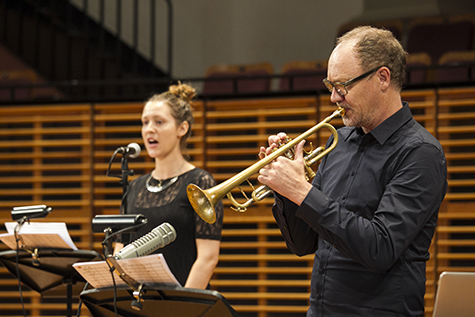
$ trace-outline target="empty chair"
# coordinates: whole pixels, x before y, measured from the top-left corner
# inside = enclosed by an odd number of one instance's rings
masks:
[[[273,73],[273,68],[271,64],[265,62],[263,63],[240,65],[215,65],[208,68],[205,77],[206,77],[203,90],[203,95],[241,94],[267,92],[271,90],[271,76]]]
[[[425,83],[430,80],[430,72],[429,67],[431,66],[432,62],[431,58],[428,53],[424,52],[420,52],[418,53],[408,54],[406,60],[406,77],[405,84],[421,84]]]
[[[34,88],[26,87],[21,87],[22,85],[35,84],[37,81],[37,76],[35,72],[30,70],[14,70],[10,71],[4,71],[0,73],[0,100],[4,101],[25,100],[34,99]],[[18,85],[18,88],[13,86]]]
[[[279,86],[279,91],[305,91],[326,90],[326,89],[322,81],[326,76],[328,60],[322,61],[291,61],[285,64],[280,73],[287,76],[281,78]]]
[[[209,67],[205,75],[205,80],[204,84],[203,93],[205,95],[228,94],[232,94],[238,88],[235,88],[235,82],[231,78],[237,77],[239,74],[234,66],[226,65],[214,65],[214,66]],[[215,78],[217,80],[211,80]]]
[[[433,63],[437,63],[440,57],[446,52],[450,50],[461,51],[473,50],[475,28],[475,24],[472,16],[455,16],[448,19],[442,17],[422,18],[415,19],[409,28],[406,47],[409,54],[424,52],[428,53],[431,57]]]
[[[445,83],[470,81],[475,79],[475,51],[451,51],[442,55],[438,62],[438,66],[442,66],[436,70],[436,81]]]

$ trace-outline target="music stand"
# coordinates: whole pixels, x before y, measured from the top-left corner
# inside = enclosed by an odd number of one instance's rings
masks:
[[[71,265],[77,262],[84,261],[100,260],[100,255],[94,251],[78,250],[56,249],[44,249],[38,251],[39,265],[33,264],[34,260],[31,254],[23,250],[18,250],[18,269],[21,282],[30,288],[38,292],[44,297],[63,297],[66,293],[67,303],[67,316],[71,316],[72,298],[74,291],[77,296],[84,286],[85,281]],[[17,250],[0,251],[0,260],[7,269],[12,274],[17,278],[16,262]]]
[[[171,317],[240,317],[223,296],[216,291],[185,288],[176,286],[156,285],[158,286],[145,286],[144,289],[142,308],[136,311],[131,305],[135,299],[132,288],[118,288],[117,292],[116,303],[118,316],[135,317],[162,316]],[[114,292],[113,288],[106,288],[102,289],[91,289],[83,291],[79,297],[89,310],[93,317],[115,317],[114,302]]]

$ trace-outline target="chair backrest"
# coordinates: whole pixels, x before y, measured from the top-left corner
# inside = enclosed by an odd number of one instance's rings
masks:
[[[441,56],[438,62],[438,66],[445,66],[445,67],[437,69],[436,74],[436,82],[456,82],[474,80],[475,78],[475,51],[449,51]]]
[[[428,53],[424,52],[420,52],[418,53],[408,54],[406,58],[406,77],[405,84],[421,84],[426,82],[430,79],[428,67],[432,64],[432,60]]]
[[[268,92],[271,88],[271,76],[273,73],[273,67],[270,63],[265,62],[264,63],[237,65],[228,65],[224,64],[218,65],[214,65],[208,68],[205,75],[206,79],[204,84],[203,95],[216,95],[242,93],[251,93]]]
[[[305,91],[326,89],[322,81],[326,76],[328,61],[326,60],[319,61],[291,61],[282,66],[281,75],[290,75],[281,78],[279,86],[279,91]]]
[[[337,32],[337,37],[338,37],[358,26],[368,25],[380,28],[386,29],[392,32],[395,38],[402,42],[403,32],[403,22],[398,19],[390,19],[388,20],[377,21],[371,22],[367,21],[355,22],[349,22],[341,25]]]

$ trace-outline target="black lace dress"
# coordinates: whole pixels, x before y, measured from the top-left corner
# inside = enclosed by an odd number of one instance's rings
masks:
[[[168,245],[155,251],[155,253],[162,253],[170,269],[182,286],[184,286],[191,268],[197,257],[195,238],[205,239],[220,240],[223,217],[223,206],[221,202],[216,206],[216,223],[209,224],[201,219],[192,208],[186,194],[188,184],[193,183],[204,189],[214,186],[216,182],[209,173],[199,168],[195,168],[179,176],[175,183],[162,191],[154,193],[147,190],[146,183],[151,174],[143,175],[131,182],[128,189],[126,214],[143,214],[149,222],[134,233],[122,234],[118,241],[126,245],[148,233],[160,224],[168,222],[176,229],[176,239]],[[158,181],[152,178],[148,183],[153,186],[158,185]],[[162,185],[166,184],[168,180],[163,180]]]

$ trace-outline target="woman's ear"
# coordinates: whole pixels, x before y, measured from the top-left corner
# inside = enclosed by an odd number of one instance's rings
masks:
[[[180,138],[184,136],[188,132],[189,128],[189,123],[186,121],[185,121],[181,123],[178,129],[178,135]]]

